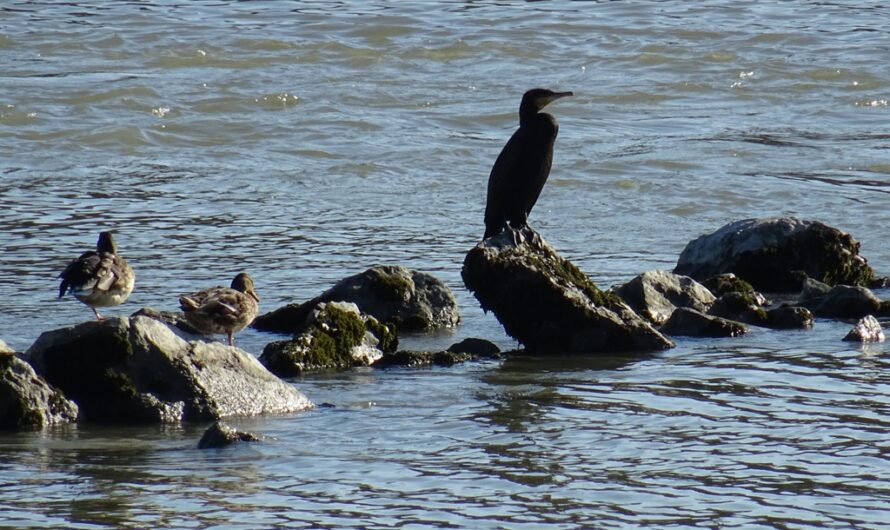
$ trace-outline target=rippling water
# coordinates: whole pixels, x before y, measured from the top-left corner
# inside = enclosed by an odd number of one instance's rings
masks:
[[[482,313],[459,279],[463,255],[481,236],[485,184],[492,162],[516,125],[520,93],[536,85],[576,92],[552,107],[561,124],[552,177],[532,215],[532,225],[605,288],[653,267],[671,268],[686,242],[735,218],[780,215],[817,219],[851,232],[879,273],[890,274],[890,128],[890,8],[880,2],[446,2],[220,2],[4,2],[0,11],[0,260],[0,338],[24,351],[40,332],[88,319],[89,309],[68,299],[56,301],[56,275],[74,255],[95,245],[97,231],[113,227],[123,254],[137,267],[137,289],[127,303],[108,314],[127,314],[145,305],[174,310],[178,293],[228,281],[241,268],[252,272],[265,310],[316,295],[335,281],[377,263],[396,263],[433,273],[451,285],[460,302],[464,324],[452,332],[403,338],[405,347],[443,347],[464,336],[483,336],[513,347],[494,318]],[[420,528],[883,528],[890,519],[888,346],[860,347],[839,341],[850,324],[820,321],[811,332],[758,331],[737,339],[680,340],[677,348],[643,360],[522,358],[446,369],[366,371],[304,377],[293,382],[316,402],[336,405],[297,416],[242,420],[237,425],[270,437],[267,442],[208,452],[194,449],[204,425],[151,428],[76,427],[0,436],[0,526],[7,528]],[[245,330],[238,342],[256,355],[273,336]]]

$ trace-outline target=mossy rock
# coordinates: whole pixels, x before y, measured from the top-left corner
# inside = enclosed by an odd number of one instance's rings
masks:
[[[717,274],[733,273],[750,283],[754,288],[770,292],[795,292],[801,289],[803,278],[808,277],[832,285],[869,285],[875,278],[873,270],[859,253],[860,245],[852,236],[820,222],[787,218],[747,219],[728,224],[713,233],[702,236],[689,243],[682,252],[674,272],[702,280]]]
[[[257,330],[296,333],[301,330],[306,320],[320,302],[346,302],[355,304],[362,313],[369,315],[386,324],[391,324],[404,331],[428,330],[452,327],[458,324],[460,318],[456,300],[449,288],[443,282],[428,274],[398,266],[378,265],[358,274],[345,278],[320,295],[304,303],[287,305],[257,317],[253,325]]]
[[[331,302],[319,303],[307,319],[302,329],[290,340],[273,342],[267,345],[259,359],[270,371],[282,377],[292,377],[308,371],[343,370],[356,366],[369,365],[381,357],[383,353],[394,351],[399,343],[393,327],[381,323],[373,317],[361,314],[354,304]]]
[[[601,290],[575,265],[561,257],[536,234],[516,244],[508,230],[481,242],[469,251],[464,261],[462,276],[467,287],[475,296],[484,310],[493,312],[509,335],[515,338],[529,351],[544,354],[626,352],[654,351],[672,347],[673,343],[658,332],[615,295]]]

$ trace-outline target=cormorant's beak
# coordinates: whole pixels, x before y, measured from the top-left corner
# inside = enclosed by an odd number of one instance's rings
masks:
[[[555,92],[551,95],[545,98],[542,106],[545,106],[559,99],[570,96],[574,95],[572,91],[568,91],[564,92]]]

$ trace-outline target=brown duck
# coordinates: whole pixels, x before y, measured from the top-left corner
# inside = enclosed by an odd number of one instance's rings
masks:
[[[195,329],[204,334],[223,333],[227,335],[229,345],[234,345],[233,335],[250,324],[257,315],[259,298],[254,290],[253,281],[247,273],[241,272],[233,280],[229,289],[219,286],[202,290],[193,294],[182,295],[179,300],[186,319]]]
[[[60,299],[68,292],[92,309],[99,321],[104,319],[96,308],[116,306],[124,302],[132,292],[135,282],[135,272],[125,259],[118,254],[111,232],[100,232],[96,250],[85,252],[71,262],[59,276],[61,280],[59,295]]]

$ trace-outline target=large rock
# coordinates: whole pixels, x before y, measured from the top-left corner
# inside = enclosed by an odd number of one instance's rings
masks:
[[[219,343],[183,340],[164,324],[151,318],[140,316],[87,322],[79,325],[43,333],[25,354],[26,358],[45,379],[78,404],[83,419],[96,422],[172,422],[184,420],[206,421],[231,416],[297,412],[312,407],[311,402],[301,393],[269,372],[251,354]]]
[[[640,315],[647,319],[654,325],[659,326],[665,323],[677,308],[684,307],[692,309],[702,313],[707,312],[716,297],[705,287],[688,276],[677,275],[667,271],[659,270],[645,272],[626,283],[610,290],[621,298]]]
[[[800,220],[793,218],[742,219],[726,225],[715,232],[698,238],[688,244],[681,254],[674,272],[690,276],[701,281],[713,275],[732,272],[750,283],[757,289],[773,292],[794,292],[800,289],[804,278],[808,277],[830,284],[868,285],[874,278],[874,273],[866,259],[859,255],[859,243],[850,235],[817,221]]]
[[[536,234],[516,245],[509,230],[485,240],[469,251],[464,261],[462,276],[467,287],[475,296],[484,310],[493,312],[510,336],[518,340],[526,349],[539,353],[579,353],[651,351],[673,347],[673,343],[638,315],[617,296],[602,291],[573,264],[561,257]]]
[[[252,324],[257,330],[294,333],[300,329],[313,309],[321,302],[337,301],[355,303],[362,312],[370,315],[382,322],[395,325],[399,331],[411,331],[453,327],[459,323],[459,314],[456,300],[450,290],[443,282],[428,274],[398,266],[375,266],[363,272],[342,280],[320,295],[302,304],[290,304],[258,317]]]
[[[355,304],[342,302],[323,302],[316,305],[292,339],[268,343],[259,359],[271,372],[283,377],[292,377],[307,371],[330,370],[341,370],[357,366],[369,366],[381,358],[385,352],[395,351],[398,341],[394,330],[371,316],[361,313]]]
[[[78,406],[70,401],[58,390],[50,386],[43,378],[36,374],[30,365],[13,354],[10,350],[0,352],[0,429],[38,428],[76,421],[78,414]],[[6,346],[0,340],[0,351]]]

